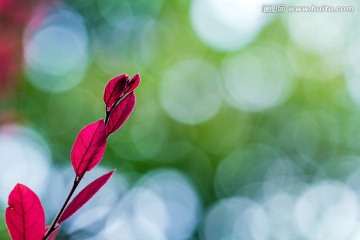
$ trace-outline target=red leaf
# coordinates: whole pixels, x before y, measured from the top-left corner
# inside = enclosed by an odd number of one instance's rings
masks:
[[[126,88],[125,93],[128,93],[134,91],[138,86],[140,82],[140,76],[139,74],[135,74],[128,83]]]
[[[106,146],[106,137],[107,139],[105,124],[103,120],[99,120],[84,127],[79,133],[76,139],[72,148],[71,155],[72,164],[75,172],[77,176],[82,177],[86,171],[89,171],[99,163],[104,153]]]
[[[115,106],[110,115],[108,123],[106,126],[107,130],[107,135],[109,135],[114,132],[119,128],[122,126],[122,125],[127,119],[131,113],[135,105],[135,96],[133,92],[131,92]]]
[[[106,109],[109,111],[114,103],[120,98],[124,95],[124,91],[126,86],[128,82],[129,77],[125,74],[122,74],[110,80],[107,84],[105,88],[104,94],[104,98],[103,99],[106,106]]]
[[[67,207],[64,212],[61,216],[58,222],[60,224],[70,217],[92,198],[99,190],[110,178],[113,174],[115,170],[113,170],[103,175],[92,182],[81,191],[72,201]]]
[[[9,196],[8,203],[9,206],[6,209],[5,215],[7,228],[8,228],[10,235],[13,240],[41,240],[44,235],[45,229],[45,214],[43,208],[39,199],[35,193],[30,189],[24,185],[18,183],[11,192]]]

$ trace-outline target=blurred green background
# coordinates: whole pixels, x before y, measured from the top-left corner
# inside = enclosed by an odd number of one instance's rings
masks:
[[[6,209],[8,194],[17,182],[27,185],[38,194],[43,204],[49,225],[70,188],[73,177],[69,156],[74,139],[83,126],[104,117],[103,90],[108,80],[122,73],[141,75],[141,84],[136,91],[137,103],[134,112],[122,128],[109,139],[105,155],[99,167],[85,176],[88,183],[109,169],[117,168],[116,175],[86,206],[63,225],[58,239],[176,240],[181,239],[231,240],[236,239],[302,239],[353,240],[360,239],[360,147],[360,60],[359,3],[355,1],[311,1],[175,0],[94,0],[40,1],[0,0],[0,210]],[[267,6],[349,6],[352,12],[299,12],[267,13]],[[0,239],[9,239],[2,214],[0,220]]]

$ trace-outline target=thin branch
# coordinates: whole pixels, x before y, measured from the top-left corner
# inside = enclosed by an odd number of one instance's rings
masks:
[[[54,230],[58,227],[57,224],[58,221],[64,211],[70,200],[80,182],[82,178],[83,177],[80,177],[76,176],[71,189],[59,212],[57,214],[51,225],[48,229],[44,237],[43,236],[43,240],[46,240]]]

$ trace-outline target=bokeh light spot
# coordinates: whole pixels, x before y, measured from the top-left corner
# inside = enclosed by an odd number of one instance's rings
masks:
[[[264,183],[265,179],[265,174],[269,168],[278,158],[278,154],[273,149],[268,146],[259,144],[253,144],[234,151],[221,161],[215,173],[215,190],[218,197],[224,197],[240,194],[246,192],[246,188],[250,187],[250,184]]]
[[[248,43],[253,39],[272,16],[271,14],[263,14],[261,11],[262,1],[232,0],[193,0],[191,6],[190,12],[192,25],[196,33],[203,42],[216,49],[229,51],[238,49]]]
[[[216,69],[207,63],[199,60],[186,60],[175,65],[164,75],[160,91],[161,103],[166,112],[175,120],[184,123],[192,125],[201,123],[206,121],[213,117],[220,109],[222,102],[222,98],[219,91],[219,74]]]
[[[25,68],[29,81],[38,89],[48,92],[63,92],[75,86],[81,81],[89,60],[88,47],[88,37],[82,17],[73,10],[68,7],[62,6],[57,6],[45,19],[41,26],[33,32],[28,31],[24,40],[25,56],[25,60],[26,64]]]
[[[215,204],[206,215],[202,232],[203,236],[203,239],[209,240],[228,239],[236,239],[263,240],[268,239],[268,220],[265,212],[261,206],[251,200],[244,198],[232,198],[219,201],[221,202]]]
[[[47,180],[50,169],[51,154],[47,143],[41,135],[40,135],[32,129],[22,126],[14,125],[5,125],[0,128],[0,174],[1,178],[0,185],[1,189],[0,194],[0,198],[2,206],[7,206],[8,195],[17,183],[24,183],[41,197],[47,185]]]
[[[321,13],[317,12],[299,12],[295,13],[291,13],[287,14],[285,19],[291,37],[297,44],[307,50],[324,55],[328,55],[337,52],[342,51],[347,41],[347,39],[353,31],[352,29],[354,21],[357,21],[353,13],[337,13],[325,12]],[[351,5],[350,2],[354,3],[356,1],[335,1],[332,6]],[[324,2],[320,0],[310,2],[314,6],[324,6]]]
[[[287,63],[285,57],[278,52],[275,48],[267,48],[261,47],[252,51],[243,53],[229,58],[224,61],[223,67],[225,86],[227,94],[225,96],[231,104],[244,111],[255,112],[261,111],[278,105],[285,101],[291,93],[294,86],[294,83],[287,69]]]
[[[340,239],[348,239],[348,238],[358,223],[359,213],[359,205],[357,196],[349,187],[340,182],[328,181],[323,181],[310,187],[302,194],[296,204],[295,212],[297,225],[304,237],[311,239],[327,239],[331,240]]]
[[[111,237],[114,233],[123,232],[131,239],[175,239],[173,240],[187,239],[191,236],[197,224],[200,211],[200,205],[198,197],[190,182],[184,175],[179,172],[171,170],[157,170],[145,175],[139,182],[137,186],[133,189],[123,198],[114,211],[114,213],[109,220],[111,225],[104,232]]]

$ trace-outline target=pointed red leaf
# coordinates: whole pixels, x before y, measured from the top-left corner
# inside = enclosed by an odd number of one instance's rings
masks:
[[[64,212],[61,216],[58,222],[60,224],[70,217],[92,198],[100,189],[103,185],[104,186],[113,174],[115,170],[113,170],[103,175],[92,182],[81,191],[72,201],[67,207]]]
[[[107,135],[109,135],[114,132],[119,128],[122,126],[122,125],[127,119],[131,113],[135,105],[135,96],[133,92],[131,92],[115,106],[110,115],[108,123],[106,127],[107,129]]]
[[[8,203],[9,206],[6,209],[5,215],[7,228],[8,228],[10,235],[13,240],[41,240],[44,235],[45,231],[45,214],[43,208],[39,199],[35,193],[30,189],[24,185],[18,183],[11,192],[9,196]]]
[[[107,84],[105,88],[104,95],[103,99],[107,110],[110,110],[113,104],[120,98],[124,95],[124,91],[129,79],[128,75],[124,74],[122,74],[110,80]]]
[[[140,82],[140,76],[139,74],[135,74],[128,82],[125,92],[126,93],[128,93],[134,91],[138,86]]]
[[[103,120],[99,120],[84,127],[79,133],[76,139],[72,148],[71,155],[72,164],[75,172],[77,176],[82,177],[86,171],[89,171],[99,163],[104,153],[106,146],[106,137],[107,139],[105,124]]]

